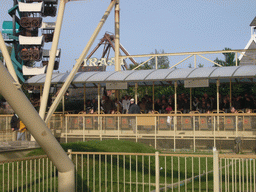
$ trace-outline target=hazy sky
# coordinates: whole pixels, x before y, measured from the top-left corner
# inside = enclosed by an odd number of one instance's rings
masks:
[[[163,50],[167,53],[181,52],[202,51],[221,50],[227,47],[234,49],[243,49],[251,37],[249,25],[256,15],[256,0],[183,0],[179,1],[169,0],[120,0],[120,39],[121,43],[128,51],[131,55],[152,53],[155,49],[159,50]],[[75,59],[79,57],[109,4],[111,0],[89,0],[85,1],[68,2],[66,6],[59,46],[62,50],[60,67],[59,71],[63,72],[70,70],[75,63]],[[110,32],[114,32],[114,9],[110,15],[92,47],[92,49],[96,46],[106,31]],[[0,22],[2,26],[3,20],[12,20],[8,13],[8,9],[12,8],[13,0],[2,0],[0,7]],[[102,53],[102,48],[94,56],[99,58]],[[138,63],[148,58],[138,58]],[[47,18],[43,21],[52,21],[55,19]],[[170,59],[171,64],[175,64],[174,60]],[[50,44],[46,44],[45,48],[50,47]]]

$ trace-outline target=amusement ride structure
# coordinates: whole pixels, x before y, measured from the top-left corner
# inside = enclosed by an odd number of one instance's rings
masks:
[[[251,67],[245,66],[234,66],[231,71],[229,67],[218,68],[196,69],[196,61],[194,69],[174,69],[178,64],[191,57],[197,55],[206,59],[202,54],[206,54],[210,52],[185,53],[179,55],[190,55],[168,69],[162,70],[157,70],[157,64],[155,70],[145,70],[140,73],[133,71],[125,71],[121,73],[121,60],[128,58],[134,63],[135,61],[123,47],[120,43],[119,10],[120,12],[119,0],[111,0],[109,5],[91,37],[70,73],[65,75],[65,79],[60,76],[63,84],[59,92],[47,114],[46,110],[50,87],[52,82],[53,70],[57,70],[59,66],[61,51],[58,47],[59,38],[66,4],[69,0],[28,0],[14,1],[13,7],[8,11],[13,20],[3,22],[3,30],[0,34],[0,46],[8,71],[0,61],[0,92],[18,115],[24,123],[29,131],[40,145],[58,169],[59,191],[75,191],[74,165],[49,130],[46,125],[72,82],[83,62],[85,57],[90,58],[97,49],[104,44],[103,56],[107,57],[111,48],[115,50],[115,72],[105,72],[101,74],[94,72],[80,76],[86,79],[93,79],[91,82],[98,85],[99,90],[100,84],[110,78],[109,82],[115,82],[119,80],[126,83],[134,84],[136,89],[138,86],[138,82],[147,85],[148,82],[160,82],[159,84],[174,85],[175,89],[175,115],[177,115],[177,81],[181,78],[189,81],[193,83],[195,78],[205,78],[208,85],[210,80],[215,80],[217,85],[217,99],[219,104],[219,88],[220,80],[229,78],[231,83],[232,78],[236,80],[240,78],[248,77],[252,78],[255,77],[256,70],[255,66]],[[20,82],[24,82],[27,75],[43,74],[46,73],[44,77],[44,87],[41,101],[39,115],[21,90]],[[115,34],[113,35],[106,33],[94,50],[87,57],[87,55],[97,36],[108,17],[111,11],[115,6]],[[31,72],[30,68],[36,62],[43,62],[39,72]],[[54,17],[57,15],[56,23],[43,23],[43,17]],[[51,50],[43,50],[44,43],[52,42]],[[157,56],[165,56],[169,54],[149,54],[148,57],[155,58],[157,62]],[[225,53],[236,52],[236,65],[237,65],[237,53],[246,52],[245,50],[238,50],[232,51],[228,50]],[[11,44],[12,48],[11,57],[7,50],[5,43]],[[171,133],[169,130],[168,134],[174,133],[174,147],[177,128]],[[255,34],[255,29],[256,23],[253,23],[253,34]],[[120,56],[120,49],[124,52],[125,56]],[[250,77],[247,73],[251,68]],[[224,53],[218,50],[214,53]],[[173,118],[176,122],[177,126],[177,118]],[[208,134],[214,134],[210,130]],[[238,130],[236,130],[236,136],[238,135]],[[134,57],[141,57],[140,54]],[[137,67],[146,63],[144,62]],[[100,99],[97,100],[99,105]],[[219,115],[219,108],[217,108],[218,113]],[[57,13],[57,5],[59,5]],[[157,125],[155,121],[153,125]],[[166,137],[167,131],[164,133]],[[146,118],[147,122],[150,119]]]
[[[24,82],[27,76],[45,73],[48,63],[47,61],[49,57],[49,50],[43,50],[44,43],[52,42],[55,27],[55,23],[51,22],[43,22],[43,18],[48,17],[55,17],[57,10],[57,0],[32,0],[18,1],[14,0],[14,3],[12,8],[8,10],[9,15],[12,17],[12,21],[4,21],[2,28],[3,28],[2,32],[5,42],[9,44],[12,48],[11,59],[16,73],[21,82]],[[59,51],[57,56],[58,60],[55,64],[54,69],[57,70],[59,65],[59,61],[60,51]],[[30,68],[36,62],[42,62],[41,67],[34,68]]]
[[[53,25],[43,25],[43,34],[38,37],[38,30],[42,25],[42,17],[49,16],[55,16],[58,2],[57,0],[22,0],[20,1],[14,0],[14,6],[8,12],[12,18],[12,22],[6,22],[3,26],[3,31],[0,36],[0,46],[9,74],[1,62],[0,69],[1,80],[3,79],[0,84],[0,92],[18,115],[32,135],[40,145],[44,149],[59,171],[59,191],[75,191],[74,165],[65,153],[44,122],[47,102],[49,94],[49,90],[51,85],[51,79],[54,68],[56,69],[55,61],[57,56],[61,55],[57,51],[60,32],[66,3],[70,0],[60,0],[59,5],[58,14],[55,26],[55,31]],[[49,59],[45,84],[40,107],[39,115],[21,90],[20,83],[25,81],[22,69],[23,66],[28,66],[31,61],[41,61],[43,56],[43,46],[45,41],[48,42],[53,41],[51,50],[48,55]],[[81,55],[77,61],[66,82],[61,89],[53,104],[53,108],[49,110],[48,115],[54,112],[63,95],[65,94],[70,84],[82,63],[102,27],[115,5],[115,62],[116,70],[120,71],[119,58],[119,0],[112,0]],[[12,43],[12,53],[10,58],[5,43]],[[5,34],[5,38],[3,39],[2,33]]]

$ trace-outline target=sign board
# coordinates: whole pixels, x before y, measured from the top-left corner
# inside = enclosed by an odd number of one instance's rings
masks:
[[[96,58],[84,59],[83,64],[83,66],[110,66],[115,65],[115,58],[113,58],[115,57],[111,58],[108,60],[105,58],[98,59]],[[121,66],[125,64],[124,63],[123,59],[120,59],[120,64]]]
[[[185,88],[189,88],[204,87],[209,87],[209,79],[198,79],[196,80],[185,80],[184,82],[184,86]]]
[[[106,83],[106,89],[112,90],[123,89],[127,89],[128,87],[128,86],[127,82],[113,82],[111,83]]]

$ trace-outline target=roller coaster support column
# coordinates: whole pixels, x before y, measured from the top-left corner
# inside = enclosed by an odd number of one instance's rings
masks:
[[[16,73],[14,68],[9,54],[3,38],[2,35],[1,31],[0,34],[0,48],[2,52],[3,57],[5,61],[9,72],[17,84],[19,84],[19,81]]]
[[[47,69],[46,78],[44,85],[43,95],[42,96],[40,106],[39,114],[42,119],[44,119],[47,106],[48,97],[51,84],[51,80],[54,67],[56,54],[58,47],[59,38],[61,30],[62,23],[64,14],[65,6],[68,0],[60,0],[60,2],[58,12],[54,34],[49,60]]]
[[[0,60],[0,75],[1,79],[0,84],[0,92],[18,115],[19,117],[24,123],[29,131],[46,153],[53,163],[57,168],[58,172],[58,191],[63,192],[69,191],[70,192],[75,192],[75,169],[74,165],[65,152],[46,125],[25,95],[20,88],[18,88],[14,84],[13,78],[9,74],[5,67]]]
[[[121,70],[120,61],[120,56],[119,58],[120,52],[120,11],[119,0],[117,0],[115,6],[115,71],[119,71]],[[119,102],[120,94],[120,90],[115,90],[115,96],[118,102]],[[117,107],[117,111],[119,111],[119,104]]]
[[[119,59],[120,51],[120,13],[119,15],[120,11],[119,0],[117,0],[115,6],[115,71],[119,71],[121,70],[120,63],[120,57]]]
[[[88,53],[92,45],[96,38],[102,27],[109,15],[116,2],[116,0],[112,0],[110,4],[102,18],[100,22],[96,28],[89,41],[84,49],[82,53],[78,59],[75,65],[67,78],[67,79],[63,85],[58,95],[50,108],[46,118],[45,121],[46,122],[49,120],[56,109],[63,95],[64,95],[72,81],[79,68],[85,57]]]

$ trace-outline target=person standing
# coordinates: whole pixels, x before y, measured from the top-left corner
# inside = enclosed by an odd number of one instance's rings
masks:
[[[19,133],[21,133],[17,136],[17,140],[19,140],[24,141],[25,139],[26,126],[25,125],[21,120],[19,123]]]
[[[128,113],[128,110],[130,105],[130,101],[127,94],[126,96],[125,94],[125,96],[122,102],[122,106],[123,110],[122,113],[124,114]]]
[[[18,115],[16,114],[14,114],[11,119],[11,123],[10,121],[12,132],[13,130],[13,140],[16,141],[18,136],[19,136],[20,132],[19,131],[19,120],[20,122]]]
[[[130,101],[130,104],[128,112],[130,114],[138,114],[140,113],[140,109],[138,105],[133,101],[136,101],[132,98]],[[130,122],[134,133],[136,133],[136,130],[135,117],[131,117]]]
[[[135,101],[133,98],[130,100],[130,104],[128,112],[130,114],[139,114],[140,112],[140,108],[137,104],[136,105],[134,101]]]

